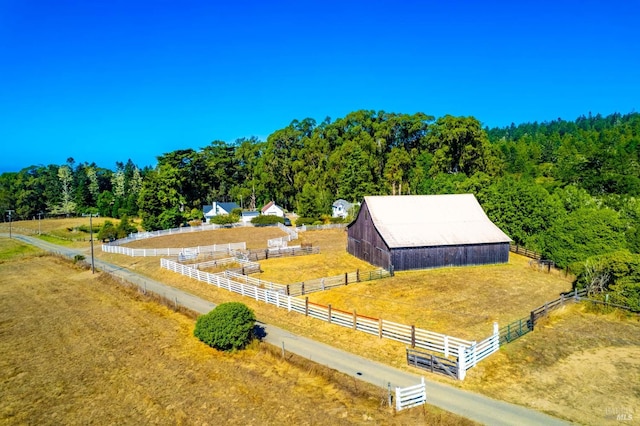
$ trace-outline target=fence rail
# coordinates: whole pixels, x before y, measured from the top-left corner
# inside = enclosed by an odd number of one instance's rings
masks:
[[[256,261],[289,256],[299,256],[303,255],[316,254],[320,253],[320,247],[312,247],[290,246],[292,247],[260,249],[254,249],[241,253],[247,260]]]
[[[285,309],[324,321],[370,334],[383,338],[395,340],[411,346],[441,353],[445,358],[458,356],[458,379],[464,379],[467,369],[473,367],[481,360],[498,349],[497,325],[494,326],[494,334],[480,343],[465,340],[406,325],[380,319],[359,315],[355,311],[351,312],[342,311],[334,308],[330,305],[326,306],[309,302],[308,297],[303,300],[286,294],[287,285],[276,284],[228,271],[223,273],[213,274],[198,270],[191,265],[182,264],[170,259],[162,258],[161,267],[218,287]]]
[[[347,224],[343,223],[344,224],[336,224],[314,225],[302,225],[302,226],[298,228],[298,230],[303,232],[308,231],[320,230],[341,229],[346,228]]]
[[[534,251],[518,245],[516,244],[510,244],[510,251],[519,254],[523,255],[523,256],[538,260],[541,259],[541,254]]]
[[[404,388],[396,387],[396,408],[398,411],[426,404],[426,388],[424,378],[421,378],[421,382],[420,384]]]
[[[117,245],[105,244],[102,245],[102,251],[108,253],[113,253],[127,255],[133,257],[173,256],[184,256],[185,260],[191,258],[200,254],[222,252],[231,253],[237,250],[246,250],[246,242],[239,243],[217,244],[207,246],[203,246],[180,248],[137,249]]]
[[[432,373],[437,373],[450,376],[456,380],[458,376],[458,363],[447,358],[441,357],[429,352],[421,351],[417,349],[406,348],[407,364],[415,367],[429,371]]]
[[[539,307],[532,310],[528,317],[519,319],[511,323],[500,329],[499,333],[500,345],[509,343],[521,337],[534,330],[536,324],[541,318],[546,316],[552,311],[571,301],[590,300],[586,298],[587,290],[578,290],[576,289],[572,292],[561,294],[560,298],[545,303]]]
[[[381,269],[363,272],[357,271],[340,275],[309,280],[288,285],[289,289],[289,294],[293,296],[299,296],[314,292],[322,291],[337,287],[341,287],[349,284],[386,278],[392,276],[388,270]]]
[[[500,344],[503,345],[509,343],[526,334],[533,331],[533,325],[530,321],[530,318],[522,318],[515,321],[500,329],[499,333],[500,335]]]
[[[289,226],[286,226],[279,222],[278,221],[277,226],[278,228],[288,234],[289,238],[287,241],[290,241],[295,240],[299,238],[298,232],[296,229]]]

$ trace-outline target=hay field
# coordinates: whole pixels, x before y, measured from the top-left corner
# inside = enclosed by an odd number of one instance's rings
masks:
[[[499,352],[491,356],[469,371],[464,383],[464,388],[535,409],[582,424],[603,425],[640,424],[640,317],[634,315],[628,316],[618,311],[608,313],[596,312],[587,304],[570,304],[556,311],[533,332],[501,348]],[[617,414],[631,414],[633,421],[617,421]]]
[[[120,287],[103,274],[96,274],[73,268],[69,262],[50,256],[6,256],[0,267],[0,382],[0,423],[7,424],[261,424],[430,424],[457,425],[472,424],[466,420],[429,407],[395,414],[380,404],[386,396],[381,390],[295,357],[284,359],[267,345],[254,344],[247,350],[234,353],[220,353],[204,345],[192,337],[194,321],[165,307],[146,300],[137,292]],[[15,241],[2,240],[1,250],[15,250]]]

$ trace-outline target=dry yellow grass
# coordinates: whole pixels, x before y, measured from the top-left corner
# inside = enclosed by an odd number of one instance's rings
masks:
[[[399,272],[392,278],[345,286],[326,292],[309,294],[309,300],[326,305],[330,302],[333,306],[350,311],[356,309],[361,314],[385,319],[471,340],[479,340],[491,334],[493,321],[497,321],[501,326],[528,315],[531,309],[558,297],[560,292],[571,290],[570,280],[557,273],[550,274],[532,269],[529,265],[529,259],[511,253],[509,264],[471,267],[447,268],[419,271]]]
[[[267,240],[286,236],[285,232],[275,227],[240,227],[231,229],[219,229],[211,231],[193,232],[156,237],[132,242],[126,244],[127,247],[136,248],[150,248],[185,247],[206,246],[216,244],[222,244],[246,242],[248,249],[267,247]]]
[[[609,420],[605,417],[616,411],[637,410],[640,404],[638,353],[640,330],[637,319],[628,319],[588,312],[582,305],[569,305],[532,333],[508,345],[469,371],[464,383],[431,374],[429,378],[545,411],[560,417],[586,424],[603,424]],[[420,327],[429,328],[427,313],[436,317],[431,325],[455,335],[451,330],[475,329],[469,338],[477,339],[485,336],[491,331],[491,322],[497,318],[503,326],[508,321],[525,316],[532,309],[570,287],[570,280],[555,272],[549,274],[532,269],[527,258],[511,255],[510,264],[472,268],[457,268],[400,273],[393,278],[310,295],[313,300],[332,303],[334,307],[349,310],[351,300],[371,303],[369,313],[391,319],[388,314],[393,309]],[[289,313],[235,294],[206,285],[159,268],[159,258],[129,258],[125,256],[100,254],[104,259],[126,266],[217,303],[232,300],[242,301],[254,309],[261,320],[332,345],[396,367],[422,373],[405,365],[404,345]],[[334,231],[313,231],[302,235],[301,240],[321,247],[321,255],[287,259],[293,265],[300,261],[325,264],[344,255],[346,240],[343,233]],[[316,271],[328,270],[332,265],[317,266],[307,278],[323,276]],[[393,294],[394,303],[385,303],[386,293]],[[270,268],[270,261],[262,265],[268,274]],[[365,305],[357,306],[358,313],[364,313]],[[291,269],[310,270],[298,264]],[[633,419],[638,419],[640,414],[634,412]],[[419,318],[427,318],[423,324]]]
[[[626,424],[637,424],[640,416],[640,319],[636,316],[625,316],[619,312],[605,314],[592,312],[586,304],[570,304],[555,312],[534,331],[506,346],[470,371],[464,383],[466,389],[482,392],[493,397],[523,405],[583,424],[598,425],[626,423],[617,421],[615,414],[631,413],[634,421]]]
[[[0,264],[0,379],[0,424],[215,424],[432,424],[453,425],[472,424],[466,420],[431,408],[394,413],[380,405],[385,396],[381,390],[295,357],[283,359],[266,345],[254,344],[248,350],[230,354],[217,352],[199,342],[192,336],[194,321],[153,302],[145,301],[141,294],[117,286],[103,274],[96,275],[72,268],[68,262],[52,257],[34,257],[14,256],[12,260]],[[3,249],[18,243],[10,242]]]

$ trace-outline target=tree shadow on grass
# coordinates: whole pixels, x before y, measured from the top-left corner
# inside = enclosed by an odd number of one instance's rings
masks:
[[[255,323],[253,330],[254,337],[261,341],[267,336],[267,333],[264,326],[256,324]]]

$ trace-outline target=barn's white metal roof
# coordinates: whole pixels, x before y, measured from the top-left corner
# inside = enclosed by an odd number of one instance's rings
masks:
[[[511,242],[510,238],[489,219],[473,194],[449,194],[443,195],[370,196],[364,198],[376,228],[390,248],[454,245]]]

